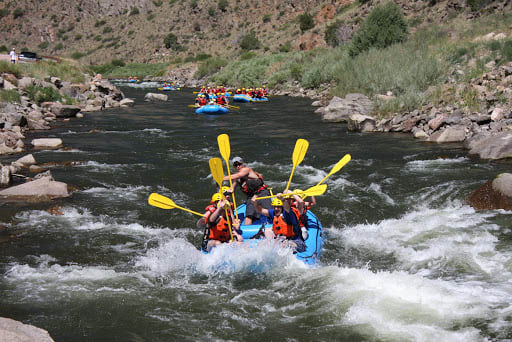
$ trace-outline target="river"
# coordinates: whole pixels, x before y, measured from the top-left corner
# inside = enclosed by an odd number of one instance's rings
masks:
[[[198,116],[187,105],[194,102],[191,88],[169,93],[168,102],[143,102],[145,92],[157,92],[156,84],[146,83],[123,87],[126,96],[135,99],[137,106],[85,114],[85,118],[62,122],[50,131],[28,133],[27,138],[60,137],[66,149],[32,152],[39,163],[73,161],[72,166],[51,166],[54,178],[79,188],[70,198],[53,201],[64,215],[52,215],[46,210],[50,205],[3,204],[0,208],[1,229],[0,258],[0,315],[45,328],[56,341],[458,341],[508,340],[512,338],[512,270],[511,211],[476,211],[464,203],[469,193],[501,172],[510,171],[511,162],[491,162],[470,159],[460,145],[438,145],[419,142],[407,135],[350,133],[343,124],[322,123],[309,99],[276,96],[267,103],[239,104],[241,109],[222,116]],[[230,135],[231,157],[239,156],[262,175],[275,192],[285,188],[292,169],[292,153],[297,138],[309,140],[309,150],[293,176],[291,188],[307,188],[319,182],[345,154],[351,154],[353,160],[326,181],[327,193],[317,198],[318,204],[312,208],[324,226],[324,252],[316,266],[308,268],[288,251],[276,251],[267,246],[240,253],[221,249],[213,256],[201,254],[198,249],[202,235],[195,227],[196,217],[181,210],[164,210],[149,206],[146,201],[152,191],[167,196],[182,207],[202,212],[216,188],[209,169],[208,159],[220,156],[216,137],[224,132]],[[1,157],[1,162],[10,162],[20,156]],[[237,193],[238,204],[244,195]]]

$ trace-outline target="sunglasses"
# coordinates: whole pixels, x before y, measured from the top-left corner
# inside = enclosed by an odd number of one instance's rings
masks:
[[[234,163],[233,164],[234,167],[238,167],[238,166],[242,165],[242,163],[236,162]]]

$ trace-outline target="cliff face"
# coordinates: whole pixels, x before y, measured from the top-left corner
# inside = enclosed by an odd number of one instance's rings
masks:
[[[0,2],[0,44],[9,49],[13,47],[34,51],[43,55],[74,56],[84,62],[96,64],[118,59],[128,62],[150,63],[171,61],[179,58],[183,60],[201,54],[228,56],[240,53],[240,44],[244,36],[253,30],[262,45],[260,51],[270,53],[284,48],[292,50],[308,50],[318,46],[327,47],[324,37],[326,27],[338,20],[344,21],[345,35],[344,39],[349,40],[351,35],[372,7],[382,1],[374,0],[361,4],[355,0],[262,0],[254,2],[235,0],[74,0],[18,0]],[[476,15],[462,0],[443,0],[439,1],[419,0],[396,0],[410,22],[431,24],[459,16],[470,19]],[[300,27],[299,15],[306,13],[313,15],[314,27],[303,32]],[[502,10],[499,6],[507,1],[495,1],[492,5],[497,10]],[[170,34],[170,47],[166,49],[164,41]]]

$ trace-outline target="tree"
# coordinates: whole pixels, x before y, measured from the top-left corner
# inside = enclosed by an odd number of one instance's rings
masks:
[[[353,57],[373,47],[381,49],[389,46],[393,44],[405,41],[408,35],[408,27],[407,22],[398,5],[392,2],[375,7],[370,13],[359,29],[352,41],[349,53]]]
[[[240,47],[244,50],[253,50],[258,49],[262,46],[256,35],[254,31],[251,31],[251,32],[245,35],[240,44]]]
[[[179,45],[177,36],[172,33],[169,33],[164,39],[164,44],[167,49],[171,48],[174,50],[179,50],[180,48],[180,43]]]
[[[313,28],[315,26],[313,18],[311,14],[306,12],[298,17],[299,18],[300,28],[302,32],[303,33],[308,30]]]

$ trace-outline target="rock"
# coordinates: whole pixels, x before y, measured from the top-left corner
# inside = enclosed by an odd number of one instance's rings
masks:
[[[35,159],[32,154],[29,154],[25,156],[16,160],[16,163],[19,163],[25,166],[26,166],[37,164],[36,163]]]
[[[67,184],[62,182],[58,182],[51,179],[51,177],[44,177],[22,184],[10,187],[4,190],[0,191],[0,196],[15,197],[44,197],[55,198],[68,197],[69,195],[67,188]]]
[[[144,98],[145,101],[167,101],[168,99],[168,95],[163,94],[151,93],[147,93]]]
[[[127,98],[124,99],[119,102],[119,103],[121,107],[133,107],[135,105],[135,101],[131,99]]]
[[[423,139],[425,140],[429,138],[428,134],[424,131],[421,129],[417,128],[412,130],[413,137],[417,139]]]
[[[29,87],[30,86],[34,85],[34,79],[31,77],[22,77],[22,78],[18,80],[18,87],[21,89],[25,89]]]
[[[439,143],[462,142],[465,140],[465,128],[462,126],[455,126],[453,127],[449,127],[441,131],[437,131],[430,136],[429,141]]]
[[[359,114],[368,116],[373,109],[374,104],[369,98],[362,94],[347,94],[344,99],[337,97],[333,97],[328,106],[324,107],[322,115],[322,120],[330,122],[340,122],[347,121],[350,115],[355,114]]]
[[[315,107],[320,107],[322,106],[322,102],[319,100],[315,101],[311,104],[311,105]]]
[[[11,170],[9,166],[2,166],[0,169],[0,185],[5,186],[10,184],[11,178]]]
[[[436,115],[433,119],[431,119],[428,123],[429,127],[433,130],[435,131],[439,129],[445,122],[445,121],[448,117],[448,114],[444,113]]]
[[[26,324],[7,318],[0,317],[0,340],[3,342],[54,342],[47,331],[31,325]]]
[[[371,132],[375,131],[376,127],[376,123],[374,118],[367,116],[366,116],[359,114],[354,114],[349,117],[348,122],[348,130],[350,131],[363,132]]]
[[[4,89],[7,90],[16,90],[18,89],[15,85],[8,81],[9,80],[4,79],[3,86]]]
[[[498,121],[504,119],[505,115],[505,110],[501,108],[497,107],[498,108],[494,108],[491,114],[491,120],[496,121]]]
[[[78,112],[80,112],[81,108],[77,106],[73,105],[67,105],[55,104],[51,106],[51,112],[57,116],[55,117],[66,118],[75,117]]]
[[[37,148],[56,148],[62,145],[62,140],[59,138],[41,138],[39,139],[33,139],[32,141],[32,145]]]
[[[482,159],[495,159],[512,158],[512,131],[507,131],[492,135],[491,134],[478,137],[474,137],[471,141],[467,146],[470,148],[469,153],[471,155],[478,155]]]
[[[469,205],[476,209],[493,210],[497,209],[512,210],[512,174],[508,173],[504,173],[499,175],[493,180],[487,182],[469,195],[467,201]]]

